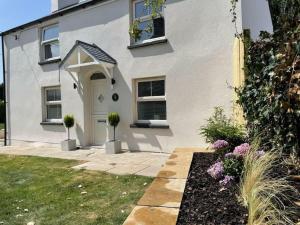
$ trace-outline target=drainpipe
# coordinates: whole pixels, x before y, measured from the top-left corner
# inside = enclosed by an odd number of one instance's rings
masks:
[[[7,105],[6,96],[6,79],[5,62],[4,45],[4,38],[3,34],[0,33],[2,46],[2,54],[3,74],[3,85],[4,107],[4,146],[7,146],[7,128],[6,121],[7,123],[6,112]]]

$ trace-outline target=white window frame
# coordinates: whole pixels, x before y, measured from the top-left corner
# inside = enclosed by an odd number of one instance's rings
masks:
[[[141,17],[136,18],[135,5],[140,2],[145,2],[145,0],[133,0],[132,3],[132,20],[133,22],[137,20],[139,20],[141,22],[149,21],[153,21],[153,19],[163,17],[164,19],[164,10],[162,7],[161,15],[156,16],[158,17],[153,18],[151,14]],[[140,41],[136,41],[135,43],[145,43],[157,40],[164,39],[166,38],[164,37],[160,37],[156,38],[152,38]]]
[[[55,90],[59,89],[61,92],[61,87],[59,86],[55,86],[51,87],[46,87],[43,89],[44,93],[43,92],[44,96],[44,113],[45,111],[44,116],[45,114],[44,119],[47,122],[62,122],[62,118],[58,119],[49,119],[48,117],[48,113],[47,106],[52,105],[60,105],[62,110],[62,103],[61,99],[60,101],[48,101],[47,98],[47,91],[50,90]]]
[[[155,77],[151,78],[137,79],[135,83],[135,109],[136,117],[135,121],[138,123],[145,123],[156,124],[160,125],[167,124],[167,108],[166,111],[166,120],[139,120],[138,117],[138,104],[139,102],[156,101],[165,101],[167,104],[166,91],[166,81],[165,77]],[[138,94],[138,87],[139,83],[143,82],[160,81],[160,80],[164,80],[164,85],[165,83],[164,89],[165,95],[163,96],[155,96],[139,97]]]
[[[59,46],[60,46],[59,38],[59,34],[57,38],[53,38],[48,40],[44,40],[44,36],[45,30],[50,29],[48,28],[58,27],[59,29],[59,24],[57,23],[55,24],[51,24],[53,25],[46,26],[41,29],[41,46],[42,52],[41,50],[42,57],[41,57],[43,61],[47,61],[51,60],[58,59],[61,57],[59,56],[46,59],[45,54],[45,45],[47,44],[49,44],[53,43],[58,42]]]

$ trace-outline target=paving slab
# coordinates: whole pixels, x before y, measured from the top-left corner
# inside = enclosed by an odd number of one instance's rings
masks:
[[[144,207],[138,206],[134,208],[132,212],[124,223],[123,225],[176,225],[177,219],[179,213],[179,209],[170,208],[152,207]]]
[[[175,153],[171,154],[171,155],[167,161],[168,162],[176,162],[176,164],[184,164],[188,165],[192,161],[193,157],[193,153],[192,153],[178,152],[180,153]]]
[[[141,171],[149,167],[149,165],[137,164],[133,165],[129,165],[125,164],[127,165],[117,165],[113,168],[109,170],[105,171],[112,174],[122,175],[135,174],[136,174]]]
[[[175,153],[182,153],[180,152],[187,153],[194,153],[201,152],[205,153],[209,152],[213,152],[215,151],[211,149],[207,147],[208,148],[200,148],[196,147],[198,148],[176,148],[174,152]]]
[[[169,158],[170,154],[164,153],[142,152],[136,152],[124,151],[120,154],[110,155],[105,154],[104,149],[95,148],[93,147],[81,149],[74,151],[62,151],[59,147],[31,146],[7,146],[3,147],[0,147],[0,154],[34,156],[56,158],[64,159],[77,160],[84,163],[73,168],[78,169],[82,169],[102,171],[116,174],[120,175],[127,174],[136,174],[146,176],[155,176],[158,172],[167,159]]]
[[[142,170],[137,173],[136,174],[136,175],[145,176],[156,177],[158,173],[162,167],[163,166],[154,166],[156,165],[152,166],[154,165],[150,166]]]
[[[88,163],[84,163],[73,167],[71,168],[79,170],[81,169],[90,170],[99,171],[103,171],[105,172],[109,170],[114,168],[114,166],[109,164],[100,163],[96,162],[86,162]]]
[[[182,179],[186,179],[188,176],[189,171],[190,167],[190,163],[184,164],[178,164],[175,162],[169,162],[171,163],[167,163],[160,171],[157,176],[157,177],[162,178]]]
[[[156,178],[150,186],[146,191],[144,195],[140,200],[138,203],[139,206],[143,206],[164,207],[175,207],[179,208],[182,200],[183,194],[185,188],[186,180],[184,179],[174,179]]]

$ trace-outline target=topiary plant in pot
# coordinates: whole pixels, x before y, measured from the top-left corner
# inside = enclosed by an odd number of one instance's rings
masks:
[[[74,139],[70,139],[70,128],[72,128],[74,126],[75,120],[73,115],[66,115],[64,118],[64,124],[67,129],[68,137],[68,139],[63,141],[62,142],[61,144],[62,150],[66,151],[75,150],[76,148],[76,140]]]
[[[116,140],[116,135],[115,131],[120,121],[120,119],[119,114],[115,112],[110,112],[108,116],[108,121],[111,127],[112,125],[113,129],[113,140],[106,142],[105,146],[105,150],[107,154],[115,154],[120,152],[121,150],[121,142],[120,140]]]

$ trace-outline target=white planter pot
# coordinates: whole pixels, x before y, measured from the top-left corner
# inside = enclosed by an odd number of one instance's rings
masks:
[[[115,140],[117,141],[110,141],[105,143],[105,150],[106,154],[116,154],[121,152],[121,141],[119,140]]]
[[[69,151],[76,150],[77,146],[76,145],[76,140],[66,140],[61,142],[61,147],[63,151]]]

